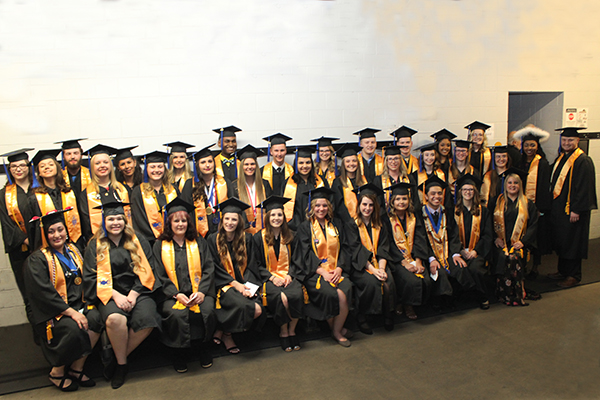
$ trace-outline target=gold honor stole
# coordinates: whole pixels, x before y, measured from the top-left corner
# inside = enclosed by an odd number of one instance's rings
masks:
[[[245,210],[245,211],[247,219],[250,225],[249,226],[245,231],[249,233],[254,234],[260,231],[264,228],[263,223],[263,219],[259,216],[261,215],[257,216],[255,214],[255,210],[253,210],[253,207],[251,207]],[[257,207],[257,213],[260,213],[260,209],[259,211]],[[252,226],[252,222],[256,223],[254,224],[256,225]]]
[[[92,183],[91,175],[90,174],[89,169],[83,166],[80,166],[81,184],[81,186],[82,190]],[[62,172],[63,173],[63,177],[68,186],[70,187],[70,181],[68,171],[66,167],[65,167]]]
[[[483,177],[482,181],[483,181],[482,185],[481,186],[480,195],[481,203],[485,205],[486,204],[488,203],[490,195],[491,183],[491,174],[495,171],[488,171]]]
[[[349,178],[347,178],[346,187],[342,186],[344,201],[345,204],[351,218],[356,220],[357,216],[356,213],[358,202],[356,193],[353,192],[353,186]]]
[[[27,233],[25,222],[21,213],[18,206],[17,195],[17,184],[6,185],[5,196],[5,201],[7,212],[9,216],[19,227],[21,231],[25,234]],[[23,252],[27,251],[28,247],[24,242],[21,247],[21,251]]]
[[[288,179],[284,191],[283,197],[291,199],[283,205],[284,213],[286,217],[286,221],[289,222],[293,217],[293,213],[295,205],[296,196],[297,190],[297,186],[296,182],[292,179]],[[315,181],[316,183],[315,188],[323,187],[324,183],[323,179],[319,175],[315,175]]]
[[[195,240],[190,241],[186,239],[185,243],[186,249],[187,262],[190,280],[192,285],[192,292],[197,294],[202,275],[202,269],[200,256],[197,241]],[[162,242],[161,257],[165,270],[169,278],[179,291],[179,286],[175,266],[175,254],[173,241],[165,241]],[[187,309],[184,305],[177,300],[171,309],[182,310]],[[197,304],[189,308],[195,313],[200,313],[200,309]]]
[[[480,160],[479,171],[482,177],[483,176],[488,172],[491,164],[491,153],[490,149],[486,147],[482,150],[480,150],[480,155],[481,153]]]
[[[311,236],[312,242],[312,248],[314,252],[321,261],[320,266],[329,272],[334,271],[337,266],[337,262],[340,248],[339,235],[334,225],[328,221],[326,227],[327,236],[325,236],[319,223],[318,220],[314,219],[311,224],[311,228],[312,232]],[[322,276],[319,276],[316,286],[316,289],[320,289],[320,283]],[[339,283],[341,283],[344,278],[340,277]],[[335,287],[337,286],[329,282],[331,286]]]
[[[467,244],[467,239],[465,236],[464,211],[459,216],[455,214],[455,220],[459,228],[459,237],[462,244],[465,248],[472,251],[477,244],[480,238],[481,230],[481,220],[482,210],[480,204],[479,209],[479,215],[472,215],[472,225],[469,240]]]
[[[528,213],[526,207],[523,206],[521,202],[518,202],[518,216],[511,234],[511,253],[512,251],[512,245],[521,239],[525,233],[527,226]],[[505,202],[505,197],[502,193],[498,198],[498,200],[494,212],[494,229],[497,235],[505,241],[505,222],[504,218]],[[508,248],[505,242],[504,253],[509,253]]]
[[[194,200],[195,213],[196,227],[198,232],[204,237],[205,237],[209,230],[208,223],[206,207],[205,203],[202,199]],[[215,188],[216,196],[216,205],[228,199],[227,192],[227,184],[224,178],[220,176],[216,175],[215,180],[216,190]],[[214,208],[209,215],[217,212]]]
[[[419,171],[418,174],[417,181],[418,179],[417,188],[421,185],[428,179],[426,171]],[[445,174],[442,170],[438,168],[437,170],[433,171],[432,176],[434,175],[438,177],[442,180],[445,181]],[[426,191],[425,185],[423,185],[423,191],[419,192],[420,196],[420,199],[423,205],[427,205],[427,202],[425,194],[425,189]],[[444,187],[442,194],[445,199],[445,191],[446,189]]]
[[[473,174],[474,170],[472,165],[468,164],[462,174],[459,171],[459,177],[460,177],[467,174]],[[448,181],[448,185],[452,187],[453,187],[456,180],[451,172],[450,174],[449,172]]]
[[[377,154],[374,154],[374,159],[375,160],[371,161],[375,163],[375,175],[378,176],[382,174],[383,173],[384,161],[383,157]],[[358,158],[359,165],[364,176],[365,167],[364,166],[364,160],[361,153],[357,158]]]
[[[97,261],[97,296],[105,306],[108,303],[112,296],[113,285],[112,278],[112,270],[110,260],[110,246],[107,246]],[[135,235],[132,239],[137,248],[136,254],[140,257],[140,265],[137,271],[134,271],[139,278],[143,286],[152,291],[155,282],[155,278],[150,265],[146,257],[138,238]],[[99,242],[98,240],[96,243],[96,251],[98,250]]]
[[[289,271],[289,265],[290,263],[289,258],[290,252],[289,245],[285,245],[280,242],[279,260],[275,255],[275,252],[273,246],[268,246],[266,242],[266,231],[262,229],[261,234],[263,245],[264,255],[267,269],[271,274],[283,279],[288,275]]]
[[[526,196],[530,201],[535,202],[536,198],[536,191],[538,172],[539,166],[539,162],[542,155],[536,154],[531,163],[528,172],[527,181],[525,186],[526,188]]]
[[[142,188],[141,192],[145,211],[146,211],[147,219],[155,238],[158,238],[163,231],[164,218],[163,211],[160,206],[157,199],[155,190],[152,189],[151,193],[147,193]],[[177,192],[171,185],[169,186],[170,190],[167,191],[167,189],[163,184],[163,188],[167,204],[169,203],[177,197]]]
[[[426,206],[423,206],[423,217],[429,241],[437,260],[445,269],[449,271],[449,265],[447,261],[448,255],[448,243],[446,231],[446,215],[443,207],[440,207],[440,214],[439,218],[441,218],[440,228],[438,232],[436,232],[430,219],[426,211]]]
[[[214,156],[215,171],[216,175],[224,178],[224,171],[222,165],[224,161],[224,160],[228,160],[220,153],[215,157]],[[231,157],[234,158],[234,156]]]
[[[50,280],[53,286],[63,301],[68,305],[68,298],[65,275],[56,255],[53,254],[52,251],[47,248],[42,248],[41,250],[47,260]],[[71,243],[67,243],[66,247],[71,251],[74,256],[73,260],[78,268],[79,276],[82,276],[82,268],[83,262],[82,257],[78,249]],[[46,324],[46,333],[48,344],[52,340],[53,336],[52,331],[53,324],[51,319]],[[54,318],[58,321],[63,316],[60,314]]]
[[[321,169],[319,165],[317,165],[316,168],[317,175],[318,175],[320,179],[322,175],[328,183],[330,187],[335,179],[335,172],[336,171],[327,169],[327,173],[324,173]]]
[[[561,170],[553,191],[553,198],[556,199],[560,194],[565,181],[567,175],[571,170],[576,159],[584,153],[580,148],[577,148],[566,161]],[[570,215],[570,204],[571,190],[572,172],[569,176],[569,187],[567,200],[565,208],[565,213]],[[552,174],[553,177],[557,168],[565,153],[561,153],[559,157],[555,162],[554,170]]]
[[[264,179],[268,181],[271,186],[272,190],[273,188],[273,171],[272,162],[268,162],[263,168],[262,179]],[[284,180],[290,178],[293,174],[294,176],[294,170],[292,166],[286,163],[284,163],[285,172],[284,175]]]
[[[397,247],[401,252],[405,260],[410,263],[414,261],[412,257],[412,252],[415,228],[416,224],[416,218],[414,214],[406,214],[407,231],[406,234],[399,219],[395,214],[391,218],[391,222],[393,230],[393,235],[394,241]],[[414,273],[418,278],[424,279],[423,274],[418,273]]]
[[[95,207],[102,205],[100,194],[96,192],[95,186],[91,184],[87,186],[86,191],[88,203],[88,210],[92,235],[102,226],[102,209],[95,209]],[[125,187],[121,183],[117,182],[114,186],[115,191],[117,192],[122,202],[129,203],[129,196]],[[131,215],[131,206],[127,204],[124,208],[125,214],[128,224],[132,224]]]
[[[180,194],[183,189],[185,185],[186,181],[186,179],[184,179],[184,176],[182,176],[179,181],[178,187]]]
[[[76,242],[81,236],[81,228],[79,216],[77,210],[77,206],[75,194],[73,190],[66,193],[61,191],[62,202],[63,208],[72,207],[72,210],[66,212],[64,218],[70,240]],[[42,216],[46,215],[50,212],[56,210],[56,208],[49,194],[45,193],[35,193],[35,194]],[[42,237],[46,236],[42,232]]]
[[[408,165],[407,165],[403,157],[401,155],[401,160],[406,168],[407,172],[407,174],[409,174],[417,170],[418,170],[418,159],[414,156],[412,154],[409,156],[409,160]]]
[[[363,223],[359,224],[357,219],[355,222],[358,228],[362,245],[369,251],[372,253],[372,257],[371,262],[374,268],[378,268],[378,264],[376,256],[381,228],[372,227],[373,240],[369,235],[367,228]],[[367,268],[367,272],[372,273],[368,270]]]

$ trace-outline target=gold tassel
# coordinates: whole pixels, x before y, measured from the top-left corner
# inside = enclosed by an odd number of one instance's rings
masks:
[[[319,276],[316,286],[316,289],[319,290],[321,286],[320,281],[322,277],[323,276]]]
[[[263,290],[261,295],[262,299],[262,303],[263,307],[267,307],[267,300],[266,287],[266,283],[267,282],[263,283]]]
[[[222,291],[222,289],[220,289],[217,296],[217,299],[215,308],[217,309],[221,309],[220,298]]]
[[[302,286],[303,294],[304,304],[308,304],[310,303],[307,291],[305,286],[303,284]]]
[[[47,342],[50,343],[53,338],[52,329],[52,322],[48,320],[46,328]]]

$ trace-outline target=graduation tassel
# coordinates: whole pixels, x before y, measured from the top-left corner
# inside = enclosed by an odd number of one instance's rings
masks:
[[[337,177],[339,175],[338,172],[338,166],[337,157],[337,153],[336,151],[334,158],[335,156],[335,163],[334,161],[335,171],[335,176]]]
[[[320,162],[319,149],[319,143],[317,140],[317,144],[316,149],[317,150],[316,161],[318,163]]]
[[[40,185],[36,176],[34,165],[35,164],[31,163],[31,170],[33,182],[32,183],[32,188],[36,188],[40,187]]]
[[[61,166],[64,171],[65,168],[64,153],[65,152],[63,152],[61,160]]]
[[[236,151],[233,156],[234,158],[234,164],[235,174],[236,180],[238,177],[238,172],[237,155],[237,151]]]
[[[267,161],[270,162],[270,153],[271,143],[270,140],[268,143],[267,156],[267,158],[268,156]]]
[[[144,156],[144,170],[143,181],[144,183],[148,183],[149,178],[148,177],[148,173],[147,168],[148,168],[146,160],[146,156]]]
[[[311,208],[311,191],[309,191],[308,196],[308,212],[310,212]]]
[[[167,159],[167,170],[170,169],[171,161],[172,153],[170,153],[168,158]]]
[[[422,172],[423,171],[422,158],[422,152],[419,156],[419,172]]]
[[[295,162],[294,160],[295,168],[295,174],[298,174],[298,148],[296,148],[295,155]]]
[[[194,178],[195,182],[199,182],[199,178],[197,172],[197,163],[194,156],[192,156],[193,164],[193,170]]]
[[[91,156],[89,150],[88,152],[88,169],[92,170],[91,169]]]
[[[164,224],[163,225],[163,232],[167,224],[167,218],[166,205],[162,207],[163,217]]]
[[[223,134],[224,128],[221,128],[220,131],[220,147],[222,151],[223,147],[223,143],[224,139],[223,138]]]
[[[9,185],[12,185],[13,183],[7,168],[5,161],[3,161],[4,170],[6,174]]]

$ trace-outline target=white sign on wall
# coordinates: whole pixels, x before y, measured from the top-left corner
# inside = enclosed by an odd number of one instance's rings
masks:
[[[579,127],[588,128],[588,107],[581,107],[579,108],[566,108],[564,117],[563,126],[566,127]]]

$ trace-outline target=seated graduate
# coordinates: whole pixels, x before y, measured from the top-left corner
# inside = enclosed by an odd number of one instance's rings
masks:
[[[453,140],[454,144],[454,157],[450,167],[450,173],[447,179],[447,183],[450,189],[453,198],[455,195],[455,181],[462,176],[466,174],[470,174],[474,175],[474,168],[469,162],[469,151],[471,142],[464,140]]]
[[[360,153],[357,158],[358,160],[359,169],[367,182],[372,182],[376,176],[380,176],[383,171],[384,163],[383,156],[376,154],[377,144],[376,133],[381,131],[379,129],[365,128],[352,134],[359,136]]]
[[[348,339],[353,334],[344,327],[348,312],[352,285],[348,275],[350,269],[351,257],[344,248],[344,243],[343,229],[338,228],[342,222],[334,223],[333,218],[333,209],[330,199],[333,194],[332,190],[325,187],[321,187],[308,192],[309,199],[309,207],[307,213],[307,220],[300,225],[295,238],[296,244],[292,260],[296,277],[305,287],[311,304],[305,309],[307,316],[319,320],[327,320],[331,330],[333,339],[343,347],[350,347],[351,343]]]
[[[435,139],[436,149],[436,159],[439,164],[440,168],[444,173],[447,181],[449,177],[450,169],[452,162],[452,140],[457,137],[456,135],[444,128],[441,130],[429,135]]]
[[[300,350],[300,343],[295,331],[299,319],[302,315],[304,297],[302,286],[295,276],[292,266],[292,255],[295,251],[292,232],[288,226],[284,212],[284,205],[290,199],[278,196],[271,196],[261,204],[261,209],[265,209],[264,218],[264,228],[253,236],[253,247],[260,271],[265,281],[260,291],[263,306],[267,308],[273,316],[276,325],[280,327],[279,337],[281,346],[284,351]]]
[[[229,190],[230,183],[224,178],[215,173],[215,163],[210,148],[215,145],[213,144],[200,150],[192,155],[194,176],[193,181],[188,181],[182,193],[182,199],[195,206],[194,219],[198,233],[207,239],[208,234],[216,232],[219,226],[220,218],[217,208],[218,204],[225,201],[229,198]]]
[[[298,227],[306,218],[306,212],[308,205],[308,198],[305,194],[309,191],[315,188],[326,186],[326,184],[319,175],[316,174],[314,165],[312,160],[313,146],[296,147],[295,154],[295,172],[293,176],[287,179],[284,185],[284,191],[283,196],[291,200],[284,205],[285,217],[291,229],[295,232]]]
[[[344,224],[348,224],[352,223],[356,217],[357,199],[354,189],[367,183],[363,176],[358,163],[358,154],[360,147],[354,143],[346,143],[336,151],[336,156],[342,159],[340,170],[340,176],[335,179],[331,189],[333,193],[334,204],[335,208],[331,211],[335,213],[335,217],[339,219]]]
[[[293,167],[285,162],[285,157],[287,153],[287,149],[286,142],[293,139],[280,133],[278,133],[266,137],[262,139],[268,141],[268,151],[267,149],[268,163],[261,168],[262,178],[268,182],[271,189],[271,193],[277,195],[283,195],[284,184],[285,180],[291,177],[294,173]],[[270,161],[270,157],[273,157],[273,162]]]
[[[526,306],[525,297],[527,296],[524,285],[525,266],[527,262],[527,253],[536,246],[538,212],[534,203],[525,196],[522,182],[527,181],[527,173],[512,167],[507,172],[504,187],[504,193],[498,196],[496,200],[489,205],[493,213],[493,222],[495,237],[492,255],[491,272],[497,279],[497,286],[499,297],[507,306]]]
[[[162,233],[164,229],[164,211],[167,204],[175,199],[178,195],[174,187],[169,183],[166,171],[165,163],[168,157],[167,153],[155,151],[148,154],[144,157],[145,168],[144,173],[144,182],[134,189],[131,197],[132,217],[133,227],[138,234],[146,239],[152,246],[156,240]]]
[[[413,175],[408,174],[404,163],[401,157],[401,147],[392,145],[384,147],[383,151],[384,155],[384,162],[383,173],[379,176],[376,177],[373,183],[382,190],[391,186],[399,182],[414,183]],[[390,201],[391,192],[384,193],[383,200],[380,204],[382,208],[382,215],[391,208]]]
[[[467,264],[460,255],[461,245],[457,228],[453,215],[453,210],[446,210],[442,205],[443,193],[446,183],[436,176],[432,176],[425,183],[425,196],[427,203],[422,208],[422,216],[426,230],[429,248],[429,271],[434,283],[434,306],[438,307],[443,304],[452,306],[453,301],[452,296],[453,290],[450,278],[463,290],[469,290],[475,287],[475,283],[467,268]]]
[[[40,217],[52,211],[57,210],[68,209],[65,213],[64,218],[70,240],[77,245],[81,252],[85,247],[85,241],[82,234],[82,230],[77,205],[77,197],[75,191],[70,188],[65,180],[61,169],[56,157],[60,152],[60,150],[39,150],[32,160],[37,178],[34,174],[33,195],[29,198],[30,204],[31,215]],[[42,236],[41,227],[34,223],[30,225],[30,242],[33,242],[33,249],[39,248],[42,244]]]
[[[248,224],[246,231],[251,234],[258,232],[263,228],[259,205],[270,195],[270,187],[268,182],[262,179],[257,159],[265,154],[260,150],[251,145],[248,145],[237,152],[236,156],[239,161],[238,166],[237,179],[231,183],[233,191],[233,197],[239,198],[243,202],[252,206],[245,210],[245,216],[244,223]]]
[[[43,246],[31,254],[26,262],[24,270],[24,279],[31,307],[31,320],[35,334],[40,336],[40,345],[45,358],[53,366],[48,378],[54,385],[63,391],[76,391],[79,386],[86,387],[94,386],[95,382],[84,373],[83,368],[87,357],[91,352],[100,335],[102,323],[98,310],[92,307],[87,307],[83,300],[82,271],[83,260],[80,252],[69,239],[63,217],[66,210],[51,211],[40,219],[43,232]]]
[[[461,255],[467,264],[467,268],[475,282],[475,290],[477,291],[480,308],[485,310],[489,309],[492,296],[487,288],[493,285],[488,285],[486,262],[492,246],[493,234],[490,213],[487,208],[481,205],[478,189],[481,185],[481,180],[471,174],[467,174],[458,179],[456,183],[457,202],[455,207],[454,216],[458,229],[460,242],[462,246]]]
[[[408,318],[412,320],[418,318],[413,307],[425,304],[429,298],[432,287],[432,281],[426,269],[428,261],[428,251],[427,240],[422,218],[419,213],[415,214],[411,194],[415,193],[413,185],[403,182],[399,182],[385,189],[391,193],[390,200],[390,209],[383,219],[383,223],[390,239],[389,251],[391,259],[389,264],[396,286],[399,302],[397,313],[401,314],[403,310]]]
[[[218,330],[214,333],[213,340],[216,345],[223,343],[227,351],[232,354],[238,354],[240,350],[233,340],[232,333],[244,332],[250,330],[256,320],[256,329],[260,330],[266,317],[260,304],[256,291],[252,289],[250,284],[260,285],[262,281],[257,262],[253,259],[252,237],[249,233],[245,232],[242,214],[250,206],[235,198],[231,198],[219,204],[218,209],[221,214],[221,218],[218,231],[211,234],[208,238],[209,249],[215,262],[215,282],[217,293],[216,313],[218,324]]]
[[[165,144],[163,145],[171,148],[168,159],[168,166],[167,177],[168,181],[175,189],[180,196],[187,181],[193,179],[192,169],[188,160],[188,156],[192,154],[187,154],[187,149],[191,148],[196,146],[178,141]]]
[[[87,151],[90,168],[90,172],[92,183],[87,186],[81,193],[78,201],[79,211],[83,235],[87,242],[102,226],[103,217],[100,206],[103,201],[117,199],[125,203],[129,203],[129,193],[125,186],[116,180],[113,164],[110,157],[118,151],[111,147],[103,145],[97,145]],[[124,207],[126,219],[131,225],[131,207],[128,205]]]
[[[366,314],[384,314],[384,326],[387,331],[394,330],[393,316],[395,301],[395,283],[388,263],[391,259],[389,252],[389,242],[388,231],[382,227],[378,198],[383,195],[383,191],[371,182],[356,189],[358,197],[357,217],[352,225],[347,225],[347,241],[352,253],[352,266],[349,277],[356,287],[357,310],[357,316],[360,332],[371,335],[373,332],[367,321]]]
[[[156,276],[161,280],[164,299],[157,307],[162,317],[162,342],[172,349],[174,369],[181,374],[187,371],[187,359],[192,348],[199,353],[200,363],[203,368],[212,367],[212,357],[208,345],[216,326],[215,306],[214,263],[205,239],[197,234],[191,215],[195,208],[178,197],[169,203],[166,208],[168,216],[164,231],[153,246],[153,251],[156,262]]]
[[[123,386],[128,370],[127,359],[129,355],[151,332],[155,328],[161,328],[161,321],[156,309],[156,304],[151,293],[160,287],[160,281],[155,279],[153,268],[155,262],[151,247],[143,237],[137,237],[133,229],[125,217],[125,204],[114,200],[105,201],[101,207],[103,217],[102,228],[98,230],[86,248],[84,259],[84,293],[86,302],[97,307],[105,324],[108,338],[112,346],[116,360],[105,366],[104,376],[111,380],[111,386],[115,389]]]
[[[491,200],[503,192],[504,183],[506,172],[512,165],[512,161],[509,157],[507,146],[495,146],[491,148],[492,154],[492,168],[485,174],[481,180],[482,182],[480,196],[482,205],[486,207]]]
[[[131,146],[125,148],[117,149],[117,151],[113,161],[115,169],[116,178],[127,190],[130,197],[132,195],[133,189],[143,183],[143,173],[140,164],[137,159],[133,154],[131,150],[139,146]]]
[[[317,144],[315,164],[315,169],[316,173],[325,183],[327,187],[331,187],[337,175],[337,160],[334,156],[335,151],[332,142],[340,139],[339,138],[325,137],[323,136],[316,139],[311,139],[312,142],[316,142]]]

